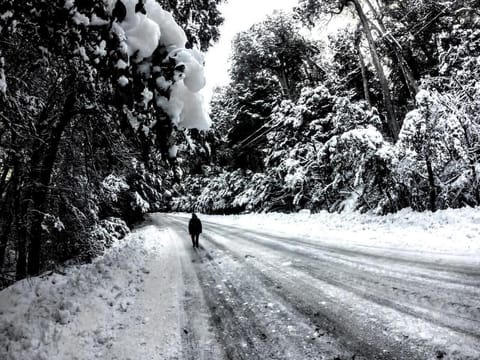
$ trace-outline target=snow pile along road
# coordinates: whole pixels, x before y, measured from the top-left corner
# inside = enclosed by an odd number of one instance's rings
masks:
[[[182,338],[177,307],[182,305],[178,298],[181,294],[182,281],[179,265],[170,263],[177,260],[172,255],[177,249],[166,231],[152,225],[140,229],[107,251],[105,255],[90,264],[68,268],[64,274],[55,273],[21,281],[0,292],[0,359],[8,360],[103,359],[160,359],[180,356]]]
[[[0,359],[62,359],[80,357],[84,355],[94,355],[96,346],[111,343],[114,339],[112,329],[106,328],[102,318],[108,314],[115,315],[126,311],[133,302],[135,294],[141,291],[141,273],[148,270],[144,268],[146,252],[142,243],[144,238],[142,234],[131,235],[131,241],[124,241],[109,249],[103,257],[97,259],[91,264],[68,268],[64,275],[57,273],[20,281],[0,293]],[[65,349],[59,349],[66,338],[72,347]],[[86,312],[90,313],[90,319],[78,320]],[[88,348],[91,354],[83,354]]]

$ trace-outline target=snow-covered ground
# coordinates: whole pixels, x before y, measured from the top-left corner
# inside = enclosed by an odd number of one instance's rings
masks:
[[[63,273],[45,274],[39,277],[23,280],[0,292],[0,360],[63,360],[116,359],[120,360],[157,359],[175,359],[186,358],[182,336],[186,330],[187,319],[181,318],[186,312],[183,302],[185,290],[184,272],[178,254],[182,254],[182,241],[167,229],[149,224],[137,230],[126,239],[120,242],[91,264],[70,267]],[[198,315],[187,320],[189,324],[193,321],[202,331],[210,354],[215,354],[219,351],[209,334],[206,316],[202,316],[202,305],[200,302]],[[188,283],[189,291],[198,293],[199,286],[193,280]]]
[[[480,358],[480,215],[477,209],[460,209],[417,214],[408,210],[382,217],[357,214],[311,214],[306,211],[296,214],[255,214],[235,216],[199,216],[205,225],[199,250],[192,249],[186,230],[189,214],[153,214],[148,221],[93,262],[19,282],[0,292],[0,360],[105,359],[205,359],[244,358],[299,359],[368,358],[427,359],[431,358],[472,359]]]
[[[323,242],[350,247],[380,247],[382,252],[389,248],[417,253],[420,255],[424,252],[471,257],[477,255],[480,265],[480,208],[464,208],[460,209],[450,209],[433,212],[415,212],[410,209],[405,209],[393,214],[382,216],[362,214],[356,212],[330,213],[324,211],[313,214],[306,210],[290,214],[276,213],[248,214],[232,216],[210,215],[202,215],[202,219],[231,226],[250,229],[261,229],[287,235],[301,236],[310,239],[317,239]],[[177,216],[188,217],[188,214],[177,214]]]

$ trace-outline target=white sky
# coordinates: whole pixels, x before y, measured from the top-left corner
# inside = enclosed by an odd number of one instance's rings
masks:
[[[229,82],[228,68],[230,63],[228,61],[231,50],[231,41],[236,33],[246,30],[256,23],[261,21],[275,10],[282,9],[288,10],[296,6],[299,0],[229,0],[221,5],[220,9],[225,19],[224,23],[220,29],[221,36],[218,42],[212,47],[209,50],[205,57],[205,73],[207,80],[207,85],[202,91],[207,104],[210,100],[214,86],[224,85]]]

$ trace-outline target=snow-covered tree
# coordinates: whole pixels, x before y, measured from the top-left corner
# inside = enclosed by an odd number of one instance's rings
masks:
[[[189,128],[207,129],[211,122],[198,91],[204,86],[203,57],[195,43],[204,48],[218,35],[216,28],[221,21],[216,5],[218,1],[196,2],[194,7],[187,6],[190,1],[184,1],[175,13],[191,26],[188,36],[159,2],[153,0],[69,1],[58,0],[49,2],[28,2],[5,1],[0,4],[0,116],[1,158],[0,207],[3,213],[0,223],[0,266],[4,263],[5,255],[16,251],[17,278],[37,273],[52,260],[59,260],[44,247],[53,240],[59,242],[70,237],[59,235],[64,232],[80,239],[79,223],[86,233],[109,215],[127,216],[124,211],[114,211],[112,207],[132,208],[141,214],[153,205],[157,208],[166,188],[173,177],[165,168],[175,137],[174,129]],[[129,201],[104,206],[101,183],[110,173],[117,173],[120,178],[125,175],[130,188]],[[134,174],[127,174],[126,169],[135,169]],[[132,166],[136,161],[141,163],[139,167]]]
[[[296,10],[300,15],[304,22],[313,26],[318,18],[334,14],[340,14],[351,5],[352,7],[352,12],[358,19],[367,42],[371,59],[373,65],[380,84],[384,106],[386,113],[386,117],[391,137],[396,140],[398,136],[400,126],[397,121],[390,88],[387,76],[379,55],[377,46],[371,26],[369,18],[362,2],[358,0],[331,0],[327,1],[311,0],[300,0]]]
[[[478,172],[475,156],[477,149],[472,147],[472,141],[478,142],[478,122],[472,121],[471,116],[460,109],[448,96],[432,91],[421,90],[417,96],[418,108],[407,114],[398,145],[399,155],[399,171],[402,183],[408,188],[412,189],[412,203],[420,209],[427,208],[433,211],[440,207],[455,206],[467,204],[473,205],[478,203]]]
[[[255,79],[259,76],[275,77],[285,98],[293,100],[298,97],[301,84],[306,79],[305,67],[310,57],[318,51],[314,43],[304,38],[299,31],[299,26],[292,16],[281,12],[266,18],[263,22],[253,25],[249,30],[239,33],[233,41],[232,45],[233,49],[231,73],[233,81],[255,85]]]
[[[269,41],[270,51],[264,51],[260,40],[266,31],[262,24],[256,26],[262,33],[244,33],[238,36],[238,49],[245,57],[237,64],[238,76],[231,86],[219,92],[212,105],[212,116],[219,120],[213,133],[226,145],[211,167],[226,167],[202,179],[204,187],[216,190],[202,192],[202,210],[219,212],[223,206],[230,210],[272,210],[293,211],[306,207],[314,210],[327,209],[331,211],[354,209],[382,214],[408,207],[419,210],[479,204],[478,172],[479,142],[479,46],[480,38],[478,1],[397,1],[328,1],[300,0],[298,11],[304,21],[313,24],[340,11],[348,11],[358,22],[357,27],[331,35],[324,46],[330,51],[311,53],[305,50],[305,63],[317,73],[300,81],[295,97],[286,97],[277,75],[266,64],[276,59],[275,42]],[[240,149],[248,152],[247,165],[262,160],[263,166],[247,167],[234,160]],[[251,130],[252,134],[241,140],[237,148],[232,141]],[[240,179],[246,184],[227,192]],[[218,193],[228,194],[228,201],[219,201]],[[395,117],[387,108],[388,96]],[[190,198],[190,208],[195,207],[195,198]],[[399,141],[392,142],[393,135],[399,134]],[[224,172],[225,168],[236,175],[231,177]],[[272,99],[264,94],[278,94]],[[262,94],[260,98],[253,96],[257,91]],[[403,122],[403,127],[394,131]]]

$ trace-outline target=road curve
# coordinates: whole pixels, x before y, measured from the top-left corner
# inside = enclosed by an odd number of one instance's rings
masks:
[[[223,347],[225,359],[480,359],[480,269],[464,264],[423,260],[402,253],[374,251],[366,248],[360,250],[326,244],[319,240],[287,237],[258,230],[249,230],[226,226],[204,221],[204,232],[200,240],[200,250],[189,249],[190,263],[197,277],[210,313],[210,323]],[[159,226],[168,227],[188,243],[186,228],[187,219],[175,215],[159,214],[153,217]]]

